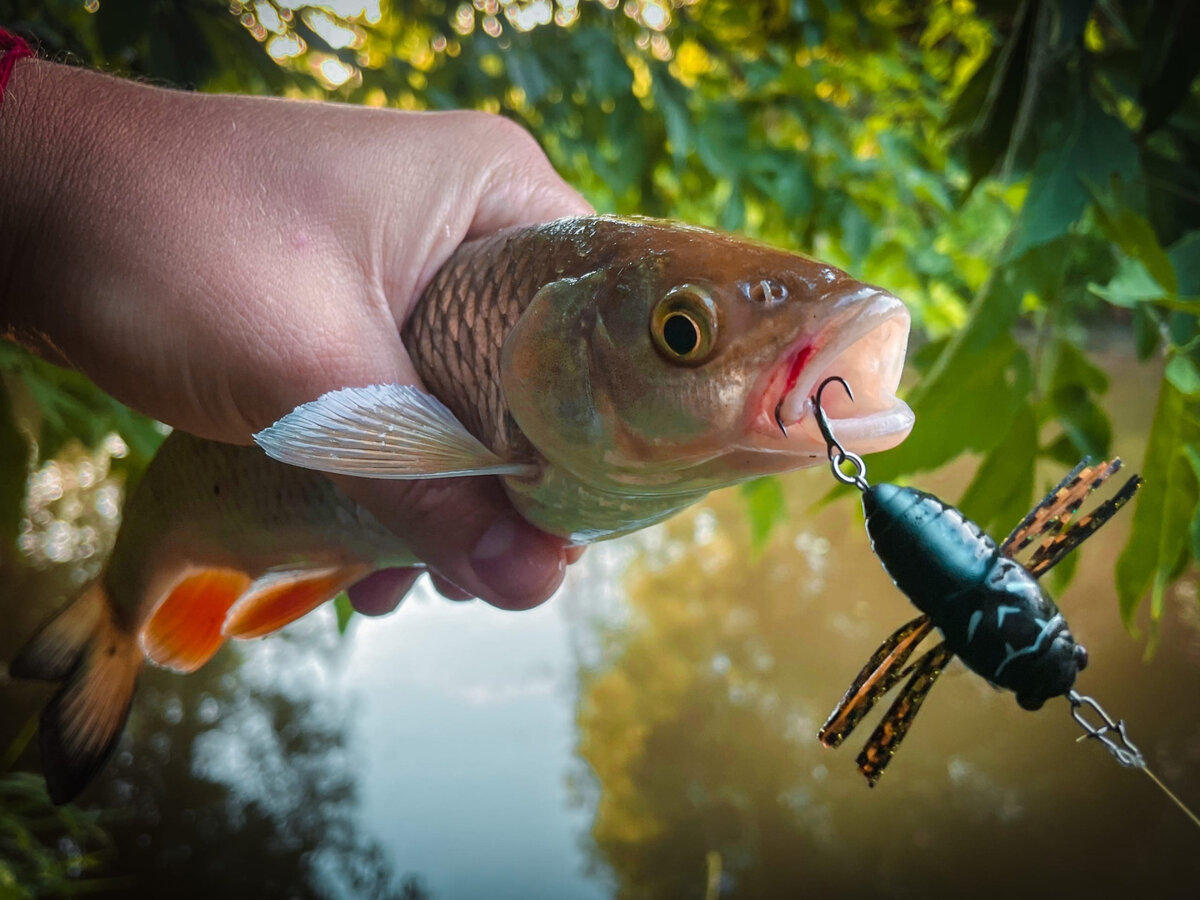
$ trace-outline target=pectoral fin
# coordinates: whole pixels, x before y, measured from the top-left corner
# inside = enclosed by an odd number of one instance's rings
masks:
[[[526,475],[534,473],[530,464],[503,459],[488,449],[435,397],[413,386],[391,384],[336,390],[302,405],[253,438],[268,456],[281,462],[328,473],[371,478],[394,479],[497,474]]]

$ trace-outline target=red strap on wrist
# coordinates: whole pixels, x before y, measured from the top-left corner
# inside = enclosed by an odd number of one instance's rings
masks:
[[[34,56],[33,51],[23,39],[13,33],[0,29],[0,102],[3,101],[4,92],[15,64],[20,59]]]

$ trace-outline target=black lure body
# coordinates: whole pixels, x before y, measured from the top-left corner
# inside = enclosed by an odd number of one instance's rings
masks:
[[[857,759],[859,768],[873,787],[889,762],[933,684],[954,655],[994,685],[1014,692],[1021,707],[1034,711],[1054,696],[1076,697],[1073,687],[1077,674],[1087,665],[1087,650],[1075,642],[1059,609],[1037,580],[1100,527],[1134,496],[1142,480],[1134,474],[1112,497],[1081,518],[1074,519],[1085,499],[1122,466],[1118,458],[1091,467],[1085,461],[1068,474],[999,545],[959,511],[927,492],[891,484],[868,485],[862,460],[842,447],[831,432],[820,403],[822,390],[834,380],[850,391],[843,380],[835,376],[822,383],[814,399],[815,417],[828,446],[834,476],[862,491],[867,530],[875,552],[891,578],[922,613],[892,634],[877,650],[858,675],[817,735],[828,748],[838,746],[884,694],[902,678],[910,678]],[[944,640],[908,666],[909,656],[936,627]],[[1024,565],[1012,557],[1039,540]],[[852,476],[841,469],[847,461],[856,469]]]
[[[1087,651],[1075,642],[1057,606],[1029,571],[1001,552],[1000,547],[972,521],[934,496],[913,488],[884,484],[870,486],[862,495],[867,529],[874,551],[895,583],[942,633],[947,648],[975,672],[997,686],[1014,692],[1021,707],[1038,710],[1048,698],[1065,694],[1072,688],[1077,672],[1086,667]]]

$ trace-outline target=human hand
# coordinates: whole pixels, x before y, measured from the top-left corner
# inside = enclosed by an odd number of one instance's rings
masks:
[[[591,212],[586,202],[559,178],[527,132],[500,117],[475,112],[411,113],[341,105],[169,91],[39,61],[18,62],[0,114],[0,326],[51,359],[80,369],[113,396],[155,418],[206,438],[240,443],[300,403],[343,385],[420,382],[399,337],[400,326],[425,285],[462,240],[510,226]],[[339,485],[408,543],[427,562],[439,590],[451,597],[478,596],[500,607],[521,608],[541,602],[560,584],[569,549],[520,518],[492,477],[402,482],[343,480]],[[365,613],[392,609],[417,575],[416,570],[392,570],[372,576],[351,594]]]

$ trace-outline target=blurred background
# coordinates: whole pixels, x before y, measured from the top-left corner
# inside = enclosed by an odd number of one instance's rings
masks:
[[[407,109],[478,108],[512,117],[534,133],[561,173],[603,211],[666,216],[745,233],[826,259],[905,298],[915,317],[906,393],[920,424],[902,448],[868,460],[872,480],[908,479],[953,501],[1000,537],[1078,458],[1119,452],[1148,479],[1137,501],[1048,579],[1092,661],[1079,686],[1124,719],[1153,768],[1193,806],[1200,805],[1200,620],[1194,562],[1200,555],[1200,52],[1200,14],[1189,0],[924,0],[498,0],[305,4],[195,0],[0,0],[0,23],[37,42],[43,55],[189,89],[308,97]],[[227,648],[194,676],[148,672],[114,763],[78,804],[55,810],[45,798],[30,743],[45,690],[0,679],[0,898],[62,895],[473,898],[776,898],[818,891],[837,897],[1122,895],[1192,891],[1200,875],[1195,829],[1148,782],[1078,736],[1063,702],[1032,716],[958,666],[943,677],[889,772],[872,792],[853,767],[860,737],[824,752],[814,733],[875,645],[913,613],[869,554],[856,502],[830,492],[829,472],[813,470],[724,492],[662,526],[591,550],[552,603],[521,615],[440,600],[422,587],[388,620],[359,620],[331,607],[266,640]],[[123,496],[165,433],[71,374],[0,342],[0,656],[6,660],[50,610],[97,571],[114,537]]]

